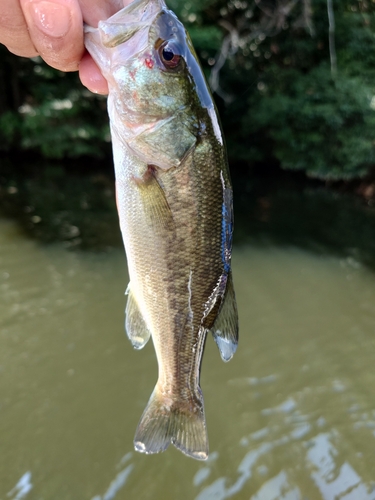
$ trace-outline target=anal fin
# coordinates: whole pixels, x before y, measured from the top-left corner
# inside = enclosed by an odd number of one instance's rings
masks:
[[[140,311],[137,303],[130,288],[130,283],[126,292],[128,296],[126,310],[125,329],[128,337],[132,344],[134,348],[138,350],[143,348],[148,341],[150,337],[150,332]]]
[[[225,294],[217,317],[211,329],[215,341],[218,346],[222,360],[228,362],[233,356],[237,348],[238,340],[238,315],[234,289],[233,287],[232,274],[233,273],[229,272]]]

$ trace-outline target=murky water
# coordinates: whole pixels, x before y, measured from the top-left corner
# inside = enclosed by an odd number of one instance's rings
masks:
[[[133,451],[132,441],[136,426],[156,380],[156,361],[151,343],[139,352],[133,350],[123,332],[124,292],[127,282],[124,252],[117,250],[102,254],[68,252],[59,246],[40,246],[19,234],[14,223],[2,220],[0,228],[0,500],[124,500],[214,499],[289,500],[322,499],[375,500],[375,275],[352,258],[323,257],[291,248],[243,246],[235,249],[233,263],[240,317],[240,347],[230,364],[222,362],[213,341],[209,337],[203,362],[202,387],[204,393],[211,454],[208,462],[202,463],[187,458],[171,447],[162,455],[144,456]]]

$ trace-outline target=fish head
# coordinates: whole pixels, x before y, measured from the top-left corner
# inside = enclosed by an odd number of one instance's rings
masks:
[[[106,21],[101,21],[97,29],[87,27],[85,39],[86,46],[107,80],[110,88],[109,113],[117,115],[117,120],[124,123],[128,129],[138,130],[141,125],[156,123],[179,114],[181,117],[186,109],[185,118],[191,122],[191,108],[195,105],[213,109],[213,102],[189,36],[184,27],[172,11],[168,10],[163,0],[136,0]],[[112,115],[111,120],[115,121]]]

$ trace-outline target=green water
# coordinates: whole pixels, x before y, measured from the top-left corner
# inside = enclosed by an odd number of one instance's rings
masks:
[[[210,459],[203,463],[189,459],[171,447],[162,455],[146,456],[134,452],[132,442],[136,426],[156,380],[156,361],[151,343],[141,352],[134,351],[125,336],[123,328],[127,276],[124,252],[116,249],[106,253],[68,252],[61,246],[43,246],[25,238],[11,221],[0,221],[0,500],[156,500],[183,499],[310,500],[314,499],[375,500],[375,274],[352,257],[321,256],[293,248],[239,246],[234,250],[233,264],[240,319],[240,347],[229,365],[222,362],[213,341],[209,337],[203,361],[202,385],[210,443]]]

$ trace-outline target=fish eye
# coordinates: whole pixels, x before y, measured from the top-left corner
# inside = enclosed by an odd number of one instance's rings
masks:
[[[177,52],[179,52],[178,48],[173,43],[167,42],[160,47],[159,52],[161,59],[164,65],[168,69],[172,69],[176,68],[179,64],[181,60],[181,55]]]

